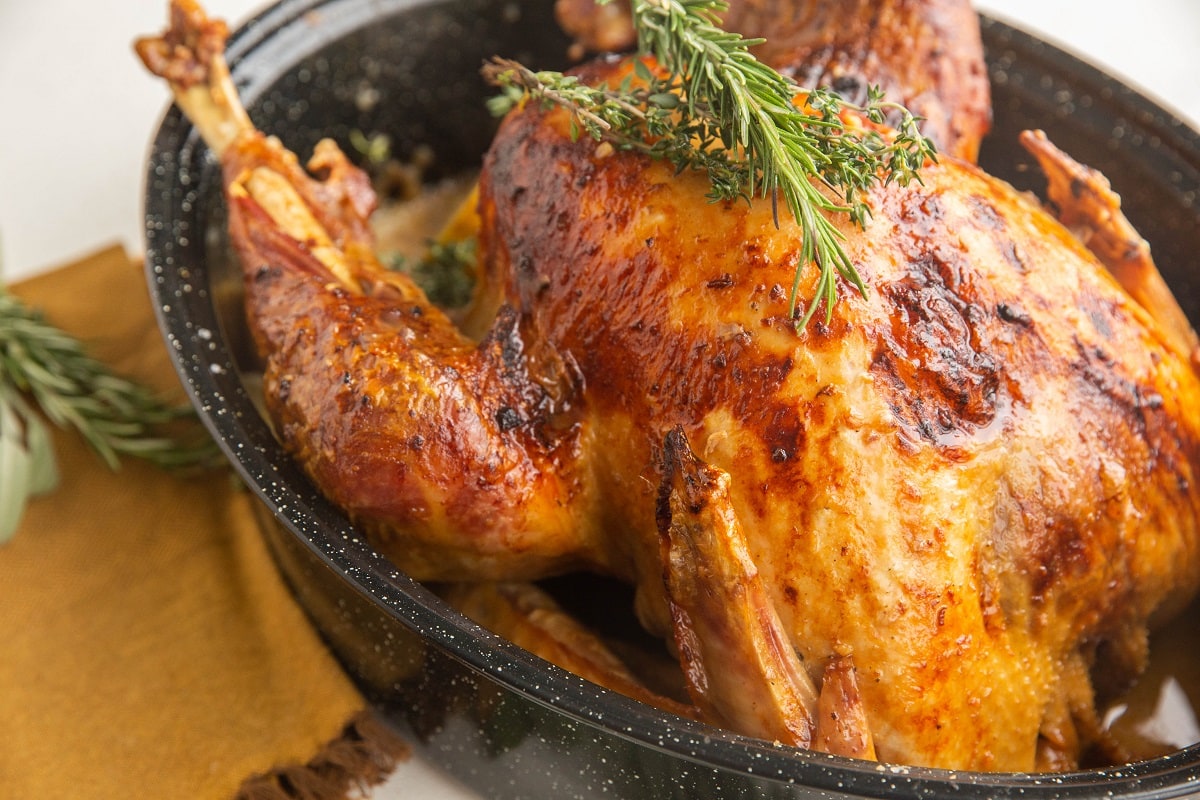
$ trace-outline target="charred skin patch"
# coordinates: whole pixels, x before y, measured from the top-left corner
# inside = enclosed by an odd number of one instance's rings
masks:
[[[886,328],[880,331],[871,367],[874,376],[890,395],[889,406],[909,437],[937,445],[951,445],[994,424],[1001,413],[1011,405],[1009,388],[1004,376],[1002,357],[992,348],[985,332],[990,321],[1008,322],[1014,314],[1010,308],[1002,310],[975,286],[969,263],[943,229],[944,212],[937,197],[924,197],[903,211],[909,234],[901,237],[907,262],[901,278],[878,288],[895,310]]]

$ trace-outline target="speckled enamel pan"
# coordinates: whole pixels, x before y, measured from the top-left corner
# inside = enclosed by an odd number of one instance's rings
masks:
[[[338,510],[322,499],[281,450],[259,411],[253,359],[244,323],[239,275],[226,244],[217,164],[189,125],[173,107],[164,117],[150,153],[145,190],[147,280],[175,364],[202,417],[260,502],[262,529],[285,577],[331,647],[367,694],[409,734],[425,756],[486,796],[702,798],[766,797],[977,798],[1184,797],[1200,791],[1200,747],[1116,769],[1060,775],[974,774],[877,765],[782,748],[667,715],[575,678],[474,625],[387,562],[367,544]],[[495,126],[482,105],[488,91],[477,75],[481,60],[497,52],[543,66],[562,66],[567,44],[552,22],[548,0],[523,3],[483,0],[291,0],[268,9],[235,33],[229,52],[234,77],[256,123],[302,154],[327,134],[347,147],[351,130],[389,133],[401,157],[416,143],[432,143],[440,169],[449,172],[476,166]],[[1164,109],[1062,51],[996,21],[982,24],[994,88],[996,124],[982,154],[985,167],[1023,189],[1040,188],[1040,179],[1015,137],[1025,127],[1043,127],[1064,150],[1107,173],[1193,321],[1200,317],[1200,292],[1192,265],[1200,248],[1196,195],[1200,184],[1200,137]]]

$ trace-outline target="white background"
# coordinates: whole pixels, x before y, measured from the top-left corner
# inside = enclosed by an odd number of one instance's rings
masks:
[[[9,281],[68,260],[117,240],[133,253],[141,253],[139,214],[142,164],[147,144],[167,98],[162,86],[142,71],[130,49],[134,36],[161,28],[166,0],[0,0],[0,263]],[[1078,0],[985,0],[979,7],[1039,32],[1145,90],[1195,123],[1200,123],[1200,4],[1193,0],[1141,0],[1137,3],[1100,1],[1081,4]],[[257,0],[208,0],[210,12],[236,23],[263,5]]]
[[[0,264],[7,281],[33,274],[118,241],[134,254],[141,253],[140,190],[144,152],[167,99],[165,89],[142,71],[130,48],[134,36],[159,30],[165,17],[166,0],[0,0]],[[1106,0],[988,0],[977,7],[1044,36],[1141,89],[1195,124],[1200,124],[1200,4],[1193,0],[1141,0],[1135,3]],[[471,797],[419,763],[408,763],[374,797]],[[263,5],[256,0],[206,0],[210,12],[237,24]]]

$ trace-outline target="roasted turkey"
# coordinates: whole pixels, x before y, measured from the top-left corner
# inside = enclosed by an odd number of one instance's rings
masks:
[[[368,222],[375,203],[367,178],[327,141],[304,170],[280,143],[255,132],[235,100],[221,56],[224,31],[189,0],[175,0],[171,30],[138,46],[222,160],[232,236],[244,268],[249,323],[264,359],[266,403],[281,440],[320,488],[398,565],[418,579],[445,582],[519,581],[587,569],[634,584],[641,623],[668,640],[685,676],[691,703],[662,706],[768,740],[890,762],[979,770],[1069,769],[1104,740],[1094,698],[1135,677],[1146,664],[1148,627],[1190,599],[1200,579],[1200,419],[1194,336],[1105,182],[1035,134],[1025,137],[1052,179],[1050,195],[1070,230],[1041,204],[971,164],[989,119],[977,25],[967,4],[946,0],[734,6],[730,19],[789,32],[762,52],[782,71],[850,86],[883,79],[929,114],[944,154],[907,187],[889,183],[868,195],[872,218],[864,231],[836,218],[868,293],[844,287],[832,314],[797,332],[787,297],[801,247],[800,229],[765,203],[709,203],[703,177],[571,136],[568,113],[528,107],[508,116],[485,157],[478,192],[480,283],[472,318],[482,333],[469,337],[404,276],[379,266]],[[501,583],[472,596],[531,645],[571,643],[599,680],[620,671],[558,612]],[[580,68],[587,82],[618,81],[630,60],[605,58]],[[871,39],[840,42],[830,26]]]

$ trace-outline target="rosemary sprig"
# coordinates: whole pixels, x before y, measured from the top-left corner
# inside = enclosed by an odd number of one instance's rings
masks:
[[[120,456],[136,457],[167,468],[183,468],[213,465],[219,462],[219,452],[211,438],[194,425],[180,435],[174,424],[193,416],[190,407],[169,405],[146,388],[116,374],[88,354],[80,341],[44,321],[38,314],[0,286],[0,461],[5,466],[0,475],[0,541],[11,535],[27,497],[53,487],[55,470],[47,431],[32,407],[38,408],[51,423],[62,428],[76,430],[110,468],[118,469]]]
[[[617,147],[667,159],[679,169],[695,169],[708,173],[711,200],[769,198],[776,212],[779,196],[803,232],[803,245],[792,287],[789,309],[798,330],[804,329],[822,304],[828,323],[836,300],[838,275],[865,295],[866,287],[842,246],[843,234],[826,214],[845,213],[860,228],[871,214],[861,194],[878,183],[912,181],[925,161],[936,157],[934,145],[917,131],[918,119],[900,105],[885,102],[876,88],[863,108],[846,104],[832,91],[804,89],[754,58],[748,49],[760,42],[721,29],[718,14],[728,8],[724,0],[632,0],[639,53],[655,58],[661,73],[636,62],[639,85],[628,79],[614,90],[584,86],[576,78],[556,72],[534,72],[513,61],[496,59],[485,66],[484,75],[502,90],[491,103],[493,113],[503,113],[531,98],[572,110],[575,130]],[[810,263],[819,269],[816,292],[803,315],[798,314],[801,271]],[[848,126],[841,117],[843,109],[855,110],[879,125],[889,113],[898,119],[888,136],[869,126]]]

